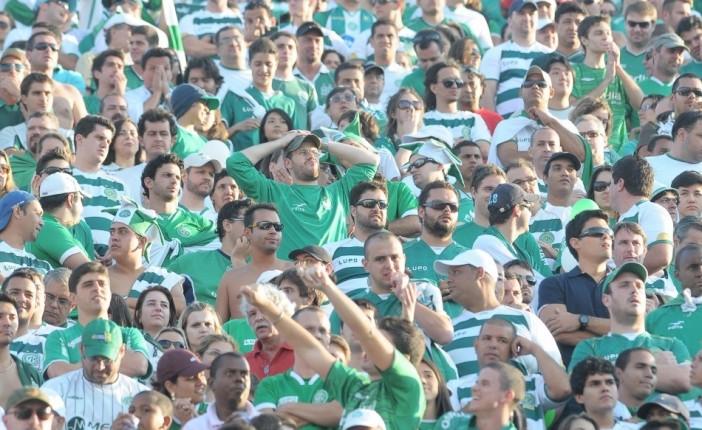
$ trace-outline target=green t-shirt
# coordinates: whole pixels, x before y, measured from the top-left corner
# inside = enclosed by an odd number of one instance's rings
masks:
[[[215,231],[215,226],[213,222],[180,207],[179,206],[173,214],[159,214],[157,222],[166,240],[170,240],[178,239],[184,248],[205,246],[217,239],[217,235]]]
[[[239,352],[243,354],[247,353],[253,350],[254,345],[256,341],[256,335],[249,325],[246,319],[232,319],[224,324],[222,328],[223,332],[229,335],[237,344]]]
[[[22,152],[11,155],[9,159],[15,184],[19,189],[30,192],[31,182],[36,170],[36,162],[31,153],[27,151]]]
[[[410,88],[415,90],[419,95],[422,99],[425,95],[426,90],[425,87],[425,81],[426,75],[424,69],[417,67],[408,75],[402,80],[401,85],[402,88]]]
[[[346,218],[348,214],[350,190],[359,182],[371,180],[376,173],[376,166],[369,164],[359,164],[351,167],[341,179],[326,187],[315,185],[290,185],[271,180],[262,175],[242,153],[234,153],[227,161],[227,171],[235,179],[247,196],[261,202],[271,202],[276,204],[282,223],[286,226],[277,255],[286,260],[290,251],[312,244],[322,244],[334,242],[347,237]]]
[[[315,77],[313,82],[311,82],[298,72],[296,76],[306,82],[313,84],[317,95],[318,105],[323,106],[326,104],[327,95],[335,88],[334,74],[327,70],[324,65],[316,77]]]
[[[416,215],[417,205],[417,200],[416,198],[407,184],[401,181],[387,181],[386,183],[388,194],[387,223],[389,223],[398,219],[399,219],[413,211]]]
[[[8,105],[0,100],[0,130],[6,127],[16,125],[26,121],[25,120],[20,110],[19,102],[13,105]]]
[[[471,221],[457,227],[453,235],[453,240],[460,245],[465,247],[469,249],[473,247],[473,244],[478,237],[485,231],[486,227],[481,226],[472,221]]]
[[[438,253],[420,238],[404,245],[403,249],[406,257],[406,267],[410,270],[412,278],[426,280],[438,285],[440,278],[434,269],[434,261],[439,260],[449,260],[467,249],[457,243],[453,242],[448,246],[442,249]]]
[[[437,419],[434,429],[437,430],[478,430],[476,419],[471,415],[460,412],[448,412]],[[508,424],[496,430],[518,430],[511,421]]]
[[[208,140],[197,133],[186,129],[180,126],[177,126],[177,131],[175,144],[173,145],[172,152],[182,159],[193,153],[197,152],[206,144]]]
[[[47,261],[53,267],[61,267],[68,258],[77,253],[81,253],[90,259],[91,256],[86,249],[85,244],[76,239],[70,230],[61,224],[56,217],[48,213],[44,213],[43,218],[44,224],[35,241],[28,244],[28,250],[39,259]]]
[[[318,106],[316,91],[312,85],[296,76],[289,80],[273,79],[273,89],[281,92],[286,96],[295,101],[295,115],[292,117],[293,121],[293,128],[299,130],[310,130],[310,123],[309,119],[311,114]]]
[[[681,67],[680,72],[681,75],[687,73],[693,73],[698,76],[702,76],[702,62],[697,61],[693,59],[687,64]]]
[[[183,255],[177,258],[169,264],[168,270],[185,276],[190,279],[195,293],[196,300],[202,302],[215,306],[216,302],[216,296],[220,281],[225,272],[231,269],[231,259],[219,249],[218,250],[202,251],[194,252]],[[202,270],[202,268],[207,268],[207,270]]]
[[[87,113],[94,115],[100,115],[100,108],[101,102],[100,98],[95,95],[91,94],[92,95],[87,95],[83,96],[83,100],[86,107]]]
[[[47,338],[46,343],[44,348],[45,352],[44,366],[43,373],[45,374],[49,366],[54,363],[63,362],[72,364],[81,362],[80,342],[84,327],[78,323],[76,324],[66,329],[53,331]],[[128,350],[139,352],[143,354],[148,363],[149,354],[147,343],[142,333],[137,329],[133,328],[121,327],[123,341]],[[141,376],[146,377],[152,373],[151,365],[149,362],[147,373]]]
[[[458,220],[459,223],[468,223],[472,221],[474,217],[474,208],[475,210],[474,198],[470,194],[463,191],[457,189],[460,197],[459,205]]]
[[[283,109],[292,119],[295,124],[296,101],[287,96],[280,91],[274,91],[271,95],[263,94],[257,87],[250,86],[244,90],[252,98],[244,97],[231,91],[227,92],[221,104],[221,111],[222,117],[230,127],[244,120],[256,117],[262,117],[263,112],[255,112],[262,107],[266,111],[276,108]],[[233,135],[231,139],[234,145],[235,149],[239,151],[259,143],[259,129],[254,129],[244,132],[238,132]],[[256,104],[252,103],[255,99]]]
[[[621,148],[628,139],[626,121],[632,119],[634,111],[631,106],[623,84],[619,77],[615,77],[603,94],[613,113],[611,135],[609,141],[610,146],[616,151],[620,151]],[[604,80],[606,72],[606,68],[592,68],[582,63],[572,65],[575,76],[572,95],[576,99],[580,99],[586,96],[600,84]]]
[[[316,375],[308,379],[302,377],[291,369],[283,373],[267,377],[260,381],[255,393],[254,404],[257,409],[276,409],[280,406],[289,403],[324,404],[332,401],[328,392],[324,387],[324,383],[320,377]],[[308,424],[298,428],[302,430],[315,430],[327,428],[312,424]]]
[[[622,351],[636,347],[641,347],[649,349],[653,351],[669,351],[673,353],[676,359],[679,364],[690,362],[690,355],[685,345],[679,340],[675,338],[658,336],[644,332],[632,338],[619,334],[613,333],[603,336],[590,338],[580,342],[576,346],[569,365],[569,374],[577,364],[585,358],[592,356],[603,358],[613,363]]]
[[[392,365],[380,374],[381,378],[374,381],[369,381],[368,376],[344,365],[337,361],[332,366],[327,375],[324,386],[333,398],[339,402],[345,410],[339,427],[342,428],[345,420],[352,411],[362,408],[375,410],[383,419],[388,430],[401,430],[416,429],[419,425],[426,407],[426,402],[420,379],[414,366],[400,353],[396,349]]]
[[[662,82],[654,77],[651,76],[637,83],[645,96],[656,94],[659,95],[668,96],[672,94],[672,81],[668,84]]]
[[[143,85],[143,78],[138,75],[131,64],[130,66],[125,66],[124,71],[125,76],[127,80],[127,90],[135,89]]]
[[[644,63],[646,51],[636,55],[632,54],[626,47],[622,47],[620,51],[620,62],[625,71],[635,80],[638,82],[645,80],[648,74]]]
[[[702,308],[698,306],[693,309],[686,307],[683,296],[679,296],[663,305],[649,314],[646,319],[646,329],[650,334],[679,339],[686,346],[691,356],[695,356],[697,352],[702,349],[702,333],[697,331],[702,325]]]

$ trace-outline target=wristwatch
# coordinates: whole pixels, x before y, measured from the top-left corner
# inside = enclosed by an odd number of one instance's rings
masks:
[[[579,328],[580,330],[584,330],[586,329],[588,325],[590,320],[590,316],[583,314],[581,314],[578,319],[579,321],[580,326]]]

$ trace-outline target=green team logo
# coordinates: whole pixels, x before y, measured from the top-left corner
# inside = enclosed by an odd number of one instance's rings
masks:
[[[471,137],[471,133],[472,127],[470,126],[463,126],[461,129],[461,134],[462,138],[466,139],[470,139]]]
[[[319,389],[314,395],[312,401],[312,403],[319,404],[328,402],[329,395],[327,391],[323,389]]]
[[[522,400],[521,405],[525,410],[530,410],[532,411],[536,409],[536,399],[533,393],[529,392],[527,392],[524,399]]]
[[[116,200],[118,197],[118,195],[117,191],[111,188],[105,188],[104,193],[106,197],[112,200]]]
[[[296,96],[299,100],[300,102],[304,104],[308,99],[309,98],[308,93],[301,89],[297,94]]]
[[[541,241],[548,244],[553,244],[555,240],[555,235],[551,232],[543,232],[539,237],[539,241]]]
[[[85,425],[85,420],[81,417],[73,417],[68,421],[67,426],[66,425],[67,430],[88,430]]]
[[[189,237],[193,234],[192,233],[189,228],[188,228],[185,226],[181,226],[176,229],[179,235],[183,237]]]
[[[121,210],[117,215],[118,217],[123,218],[131,217],[131,211],[128,209],[123,209],[125,210]]]

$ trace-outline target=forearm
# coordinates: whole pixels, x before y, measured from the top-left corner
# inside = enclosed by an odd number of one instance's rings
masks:
[[[495,81],[485,81],[485,88],[482,96],[480,105],[487,109],[491,111],[495,111],[496,109],[495,94],[496,96],[497,82]]]
[[[571,389],[568,375],[563,367],[550,357],[542,348],[538,348],[533,354],[537,361],[540,372],[543,376],[547,394],[550,399],[556,402],[564,400],[571,394]]]
[[[283,149],[286,145],[286,143],[280,139],[276,139],[276,140],[251,146],[240,152],[254,165],[264,158],[278,149]]]
[[[428,337],[439,344],[444,345],[452,341],[454,332],[453,327],[450,320],[446,314],[442,314],[432,310],[424,305],[417,303],[415,310],[415,321]]]
[[[216,303],[215,310],[221,321],[228,321],[230,317],[229,306],[228,288],[223,282],[218,289],[216,297]]]
[[[612,81],[612,79],[610,78],[605,77],[605,78],[598,86],[593,89],[590,93],[586,94],[586,97],[598,98],[602,96]]]
[[[636,107],[640,106],[643,100],[643,94],[640,88],[636,82],[624,69],[619,63],[616,70],[617,75],[621,80],[625,91],[629,100],[630,106]]]
[[[188,35],[183,37],[183,43],[185,51],[189,56],[196,57],[210,57],[216,55],[216,48],[213,44],[203,40],[198,39],[196,36]]]
[[[415,237],[419,234],[421,230],[421,226],[417,215],[410,215],[394,220],[388,224],[388,230],[399,236],[408,237]]]
[[[124,374],[131,377],[142,377],[146,375],[148,371],[148,361],[142,353],[128,350],[122,360],[120,367],[120,373]]]
[[[46,373],[49,378],[53,378],[78,369],[82,368],[81,363],[73,363],[73,364],[66,362],[57,362],[50,365],[47,369]]]
[[[155,92],[150,95],[150,96],[143,104],[143,111],[145,112],[148,110],[157,108],[161,103],[162,99],[162,94],[159,92]]]
[[[577,330],[579,331],[561,333],[555,336],[554,337],[557,342],[564,345],[573,346],[586,339],[588,339],[595,336],[592,333],[586,330]]]
[[[600,336],[607,334],[610,330],[610,320],[605,318],[591,317],[590,316],[590,320],[586,328],[587,331],[595,335]]]
[[[343,412],[343,407],[336,401],[328,403],[317,404],[303,403],[294,403],[285,405],[284,413],[292,415],[312,424],[315,424],[319,426],[332,428],[338,426]]]
[[[585,159],[585,151],[583,144],[578,135],[568,130],[558,119],[554,118],[545,125],[555,130],[558,135],[559,136],[563,151],[572,153],[578,157],[581,161]]]
[[[690,372],[690,365],[683,365],[675,364],[673,365],[659,365],[658,368],[656,390],[671,394],[676,394],[688,392],[691,388],[689,376]]]
[[[340,143],[332,142],[328,144],[329,152],[336,157],[346,165],[351,166],[358,164],[369,164],[378,165],[379,161],[378,155],[364,149],[351,145]]]

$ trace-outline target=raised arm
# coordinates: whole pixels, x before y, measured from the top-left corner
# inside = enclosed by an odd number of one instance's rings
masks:
[[[268,142],[252,146],[241,151],[242,154],[254,165],[268,155],[279,149],[284,149],[296,136],[310,134],[306,131],[294,130],[287,133],[278,139]]]
[[[542,348],[538,344],[518,335],[513,342],[512,347],[512,351],[515,356],[532,355],[535,357],[538,364],[539,370],[543,377],[548,397],[555,402],[559,402],[564,400],[569,397],[571,393],[571,389],[568,375],[562,366],[560,365]]]
[[[375,153],[358,146],[335,142],[329,142],[328,147],[329,153],[335,156],[345,165],[352,166],[358,164],[369,164],[378,165],[379,161],[379,156]]]

